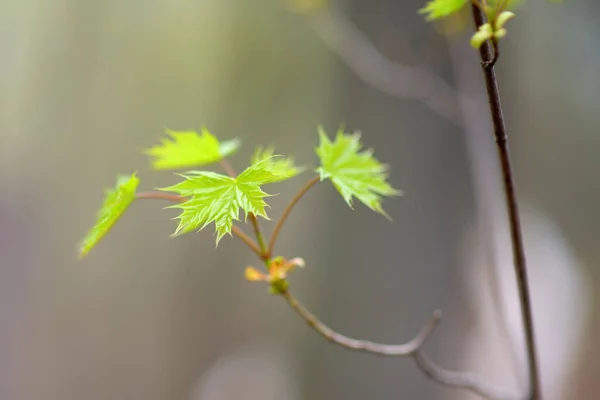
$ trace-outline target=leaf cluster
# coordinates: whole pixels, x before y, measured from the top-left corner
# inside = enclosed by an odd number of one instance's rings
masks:
[[[156,170],[172,170],[202,167],[221,162],[229,174],[224,174],[209,170],[192,169],[176,175],[181,181],[157,190],[170,193],[154,198],[176,199],[177,203],[167,207],[181,210],[176,218],[179,222],[172,237],[193,231],[199,231],[214,223],[217,243],[226,235],[231,234],[235,221],[241,221],[240,214],[244,214],[244,222],[248,217],[269,219],[267,198],[274,195],[265,191],[265,186],[291,179],[306,171],[308,167],[296,165],[293,158],[276,154],[273,147],[258,147],[252,155],[249,166],[237,175],[225,164],[225,158],[236,153],[242,142],[238,139],[220,141],[204,127],[200,132],[166,130],[167,137],[162,139],[161,143],[145,151],[150,157],[151,166]],[[315,150],[320,162],[319,167],[312,169],[322,182],[329,179],[349,206],[353,207],[354,198],[372,210],[389,218],[382,206],[382,198],[400,195],[388,182],[387,167],[375,158],[371,149],[363,150],[359,132],[346,133],[340,128],[332,141],[323,129],[318,127],[319,143]],[[119,177],[114,188],[106,192],[105,200],[97,218],[96,223],[83,240],[80,249],[80,256],[86,255],[102,238],[122,215],[136,197],[136,190],[139,184],[136,174]]]

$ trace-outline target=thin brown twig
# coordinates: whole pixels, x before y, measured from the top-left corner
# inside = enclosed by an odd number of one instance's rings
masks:
[[[233,225],[231,229],[232,233],[238,237],[240,239],[259,257],[261,257],[262,252],[259,246],[244,232],[238,227],[234,225]]]
[[[265,243],[264,236],[262,233],[258,219],[253,213],[249,213],[248,216],[250,220],[253,227],[254,233],[258,243],[258,246],[260,250],[259,254],[259,258],[267,263],[271,256]]]
[[[300,199],[308,192],[310,188],[320,181],[320,177],[316,175],[308,181],[306,183],[298,192],[290,202],[277,222],[269,241],[268,250],[268,254],[273,254],[274,248],[276,241],[285,222],[291,213],[291,212]]]
[[[498,279],[499,268],[506,265],[503,255],[506,247],[504,237],[508,238],[508,224],[506,220],[506,207],[504,203],[500,169],[495,156],[495,143],[487,136],[480,133],[492,131],[492,124],[488,116],[484,87],[480,89],[477,81],[478,67],[471,59],[472,48],[464,42],[447,38],[447,46],[457,85],[457,91],[464,93],[472,93],[479,101],[465,101],[464,97],[460,98],[460,106],[463,113],[465,141],[474,186],[476,225],[478,239],[485,262],[479,265],[488,270],[486,281],[492,302],[490,313],[499,323],[500,336],[504,339],[512,366],[508,367],[517,377],[521,383],[527,380],[526,371],[522,371],[518,351],[519,346],[514,342],[515,337],[509,333],[509,325]]]
[[[388,356],[408,356],[420,349],[441,320],[442,314],[440,310],[436,310],[428,322],[414,338],[405,344],[393,345],[376,343],[369,341],[350,338],[336,332],[321,322],[309,311],[287,290],[280,293],[285,298],[288,303],[305,321],[310,326],[319,334],[329,341],[350,350],[366,352],[379,355]]]
[[[152,199],[165,200],[179,203],[183,202],[187,199],[184,197],[172,194],[155,191],[149,191],[145,192],[141,192],[136,194],[136,199]],[[245,243],[257,256],[262,258],[262,254],[261,250],[257,244],[244,232],[237,226],[233,225],[231,231],[235,235]]]
[[[136,194],[136,199],[160,199],[169,201],[174,202],[184,202],[186,199],[183,197],[173,194],[155,191],[150,191],[146,192],[141,192]]]
[[[426,356],[421,350],[412,353],[412,356],[419,367],[428,377],[437,382],[445,385],[470,390],[488,399],[497,400],[525,400],[525,397],[509,392],[502,388],[493,385],[480,379],[477,375],[469,372],[447,370],[438,366]]]
[[[236,175],[236,173],[234,169],[230,163],[224,158],[223,157],[220,161],[220,164],[227,174],[231,177],[235,177]]]
[[[500,94],[493,65],[487,65],[486,61],[493,58],[493,50],[491,45],[485,42],[480,49],[480,53],[493,126],[495,139],[499,156],[504,185],[505,197],[508,213],[515,269],[526,342],[530,398],[532,400],[541,400],[541,389],[536,348],[531,300],[528,281],[526,261],[513,173],[509,154],[507,132],[502,111]],[[472,5],[472,15],[477,30],[484,22],[484,14],[476,7]]]

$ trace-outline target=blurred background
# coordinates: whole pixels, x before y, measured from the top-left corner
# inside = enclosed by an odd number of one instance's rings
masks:
[[[308,267],[292,276],[293,293],[328,325],[349,336],[393,343],[409,341],[438,307],[444,311],[444,320],[424,349],[430,357],[447,368],[476,371],[492,382],[523,391],[521,327],[513,273],[478,55],[467,44],[472,29],[468,13],[434,25],[417,14],[424,0],[347,0],[312,14],[293,13],[284,0],[103,0],[4,0],[0,5],[0,367],[0,398],[8,400],[183,399],[476,399],[473,395],[429,381],[410,358],[382,358],[349,352],[325,342],[264,286],[245,282],[244,266],[256,263],[252,253],[235,240],[226,237],[215,252],[212,229],[170,240],[176,213],[157,200],[135,203],[110,233],[83,261],[77,261],[77,244],[94,221],[105,188],[113,185],[117,174],[139,171],[142,191],[174,182],[172,172],[152,173],[141,149],[155,145],[165,129],[198,129],[204,124],[220,138],[242,137],[245,146],[230,162],[242,169],[257,144],[276,144],[278,153],[293,154],[299,163],[316,164],[317,125],[322,124],[332,134],[342,122],[349,131],[361,130],[365,145],[391,167],[391,183],[405,192],[404,197],[383,202],[393,224],[359,204],[351,211],[330,185],[317,185],[293,212],[279,240],[278,254],[304,257]],[[555,5],[542,0],[528,0],[510,23],[497,67],[522,208],[544,388],[547,399],[597,399],[600,352],[593,339],[600,320],[593,295],[600,273],[599,156],[600,99],[598,2],[582,0]],[[275,219],[307,175],[276,187],[269,215]],[[273,222],[262,223],[268,233]]]

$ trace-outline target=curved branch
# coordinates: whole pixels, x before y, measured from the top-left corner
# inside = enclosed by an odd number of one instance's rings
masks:
[[[421,68],[404,65],[390,61],[378,51],[365,35],[344,17],[331,10],[313,14],[309,19],[315,31],[334,53],[341,57],[348,67],[352,69],[359,78],[372,87],[395,97],[418,100],[435,112],[458,126],[462,126],[462,116],[457,100],[460,95],[454,88],[437,75]]]
[[[482,379],[473,373],[447,370],[438,366],[424,355],[421,350],[423,345],[433,332],[441,320],[442,314],[441,310],[436,310],[428,322],[414,338],[407,343],[395,345],[378,343],[350,338],[335,331],[324,324],[301,304],[287,289],[280,293],[286,300],[291,307],[306,323],[327,340],[349,350],[360,351],[383,356],[412,356],[419,368],[431,379],[443,385],[470,390],[490,400],[525,400],[524,396],[513,394]]]
[[[432,361],[421,351],[415,351],[412,355],[419,368],[431,379],[443,385],[470,390],[480,395],[485,398],[492,400],[525,400],[526,396],[510,393],[504,389],[496,386],[484,381],[476,375],[470,372],[455,371],[447,370],[437,365]]]
[[[429,337],[441,320],[442,314],[440,310],[436,310],[429,321],[415,337],[407,343],[398,345],[382,344],[364,340],[353,339],[336,332],[321,322],[309,311],[293,297],[289,291],[285,291],[280,294],[286,299],[289,304],[306,322],[310,326],[322,336],[329,341],[350,350],[361,351],[384,356],[408,356],[418,351]]]

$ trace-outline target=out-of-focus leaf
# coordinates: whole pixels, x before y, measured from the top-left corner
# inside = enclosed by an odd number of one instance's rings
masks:
[[[122,175],[118,177],[115,187],[105,191],[105,198],[101,208],[97,215],[97,219],[95,224],[80,243],[79,252],[79,257],[83,259],[89,252],[106,234],[113,226],[129,206],[134,199],[136,190],[139,183],[139,179],[135,173],[131,175]]]
[[[153,156],[152,165],[153,168],[159,170],[184,168],[208,165],[217,162],[226,157],[236,152],[240,145],[240,141],[236,139],[221,142],[211,133],[204,127],[199,135],[196,131],[179,131],[165,130],[171,139],[164,138],[161,144],[146,150],[146,154]]]

